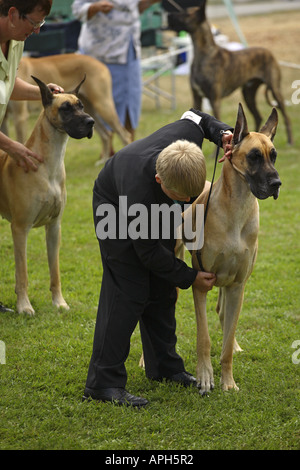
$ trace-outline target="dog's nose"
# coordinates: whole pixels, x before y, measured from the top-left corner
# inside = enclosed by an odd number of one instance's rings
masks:
[[[95,122],[93,118],[89,116],[86,121],[86,124],[91,127],[95,124]]]
[[[281,185],[282,184],[280,179],[279,178],[275,178],[270,184],[271,187],[273,191],[272,192],[273,198],[276,200],[278,198],[279,194],[279,189]]]
[[[89,129],[87,136],[90,140],[93,135],[93,131],[95,122],[93,118],[90,116],[89,115],[86,121],[87,128]]]
[[[273,180],[272,181],[270,184],[272,187],[280,187],[282,183],[281,184],[281,180],[278,178],[277,178]]]

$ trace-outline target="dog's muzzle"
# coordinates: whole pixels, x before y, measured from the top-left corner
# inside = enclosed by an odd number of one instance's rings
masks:
[[[78,116],[67,123],[64,124],[65,130],[70,137],[77,139],[81,139],[85,137],[90,139],[93,134],[93,130],[95,122],[93,118],[87,114],[82,116]]]
[[[267,173],[261,172],[249,173],[248,171],[244,176],[249,185],[250,189],[254,196],[261,200],[268,199],[266,198],[272,197],[276,200],[279,196],[280,187],[282,183],[276,170]]]
[[[272,178],[274,179],[268,181],[266,180],[258,182],[251,178],[247,177],[246,178],[248,181],[251,191],[254,195],[256,197],[261,200],[268,199],[266,198],[272,197],[276,200],[279,196],[279,192],[281,184],[281,180],[278,178]]]

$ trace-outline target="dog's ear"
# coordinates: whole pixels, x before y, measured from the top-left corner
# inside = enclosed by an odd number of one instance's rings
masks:
[[[85,74],[83,79],[75,89],[71,92],[68,93],[73,94],[77,96],[78,96],[81,85],[83,84],[86,79],[86,74]]]
[[[35,82],[36,82],[40,89],[43,106],[45,107],[51,104],[53,99],[53,95],[47,85],[37,78],[33,76],[31,76]]]
[[[206,18],[206,0],[202,0],[202,1],[199,6],[198,12],[197,13],[198,17],[201,21],[202,23]]]
[[[206,3],[204,0],[200,5],[196,7],[192,7],[188,9],[188,17],[190,14],[192,19],[193,17],[193,21],[194,27],[196,27],[201,24],[206,20],[206,13],[205,6],[206,8]]]
[[[278,123],[278,115],[277,110],[273,107],[271,114],[268,119],[264,126],[261,128],[259,132],[265,135],[271,139],[272,142],[275,136]]]
[[[249,134],[247,122],[241,103],[239,103],[239,105],[236,124],[235,127],[232,141],[235,146],[239,143]]]

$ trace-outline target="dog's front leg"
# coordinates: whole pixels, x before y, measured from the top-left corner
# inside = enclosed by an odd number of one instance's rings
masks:
[[[61,288],[60,274],[59,263],[59,251],[61,231],[60,223],[60,219],[53,223],[45,226],[46,234],[47,251],[48,257],[48,262],[50,274],[50,289],[52,293],[52,302],[57,308],[62,307],[68,310],[69,307],[64,299],[62,295]]]
[[[15,292],[17,296],[17,309],[18,313],[26,313],[32,316],[35,312],[29,300],[27,290],[28,285],[27,262],[27,239],[29,228],[27,227],[21,227],[12,221],[11,228],[14,246],[15,266]]]
[[[222,369],[221,374],[221,379],[222,389],[225,391],[232,389],[239,390],[234,380],[233,376],[232,367],[233,355],[235,344],[235,333],[243,300],[244,285],[240,284],[235,284],[232,286],[223,288],[222,296],[224,296],[221,307],[224,311],[220,312],[220,315],[223,316],[223,344],[221,358],[221,365]]]
[[[193,98],[193,106],[195,109],[202,110],[203,93],[201,89],[197,84],[195,81],[191,81],[191,86]]]
[[[223,303],[225,300],[225,294],[223,293],[224,288],[222,286],[219,290],[218,302],[217,303],[216,310],[219,316],[220,323],[222,328],[222,331],[224,331],[224,318],[225,308]],[[236,340],[235,338],[233,348],[233,353],[240,352],[242,352],[243,351]]]
[[[197,372],[196,370],[197,378],[197,382],[200,394],[204,395],[214,388],[214,383],[213,370],[211,362],[210,353],[211,344],[208,329],[206,310],[206,293],[201,292],[196,288],[193,287],[193,292],[196,316],[197,326]]]

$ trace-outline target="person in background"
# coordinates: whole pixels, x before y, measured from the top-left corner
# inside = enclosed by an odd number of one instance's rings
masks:
[[[40,100],[41,98],[39,87],[30,84],[16,77],[19,63],[22,57],[24,45],[24,41],[33,33],[38,34],[42,25],[45,23],[45,17],[49,14],[52,4],[52,0],[0,0],[0,127],[4,118],[9,100]],[[17,165],[21,166],[26,172],[30,170],[36,171],[38,168],[38,164],[43,162],[43,156],[35,153],[22,144],[11,139],[0,131],[0,149],[8,153],[10,157],[14,159]],[[54,92],[63,92],[62,88],[55,84],[48,84],[49,88]],[[0,312],[11,311],[0,302]]]
[[[141,56],[141,44],[140,39],[141,33],[140,14],[159,0],[115,0],[111,1],[105,0],[96,1],[86,0],[75,0],[72,5],[73,15],[82,22],[82,26],[78,43],[80,52],[91,56],[102,62],[109,68],[112,78],[113,97],[118,115],[121,122],[131,135],[133,141],[140,115],[142,86],[140,60]],[[115,154],[112,148],[111,155]]]

